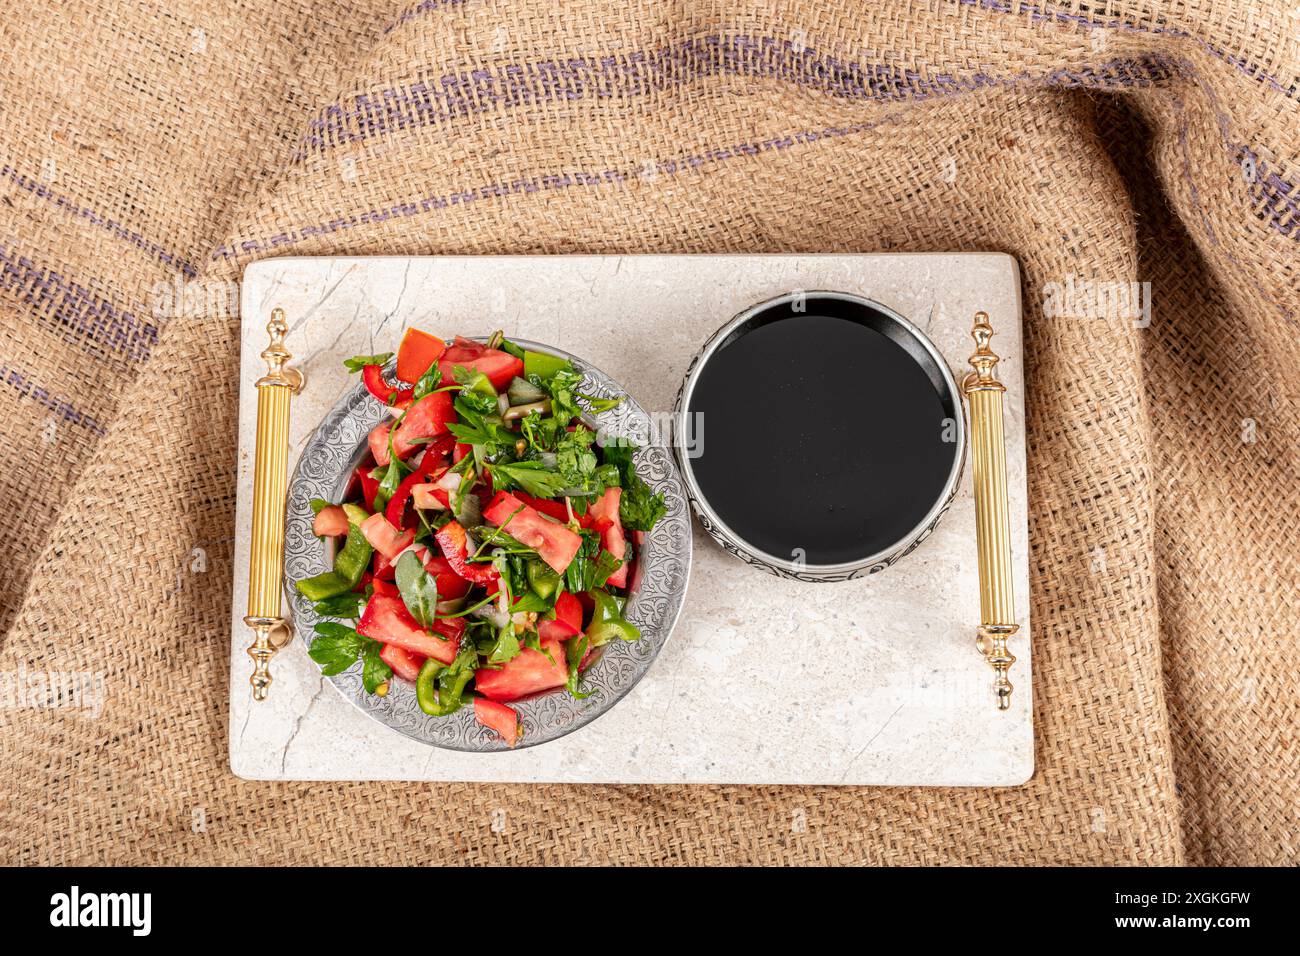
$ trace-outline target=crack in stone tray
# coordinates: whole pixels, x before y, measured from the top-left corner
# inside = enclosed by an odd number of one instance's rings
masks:
[[[250,779],[339,780],[385,779],[532,782],[1015,786],[1034,772],[1020,276],[1014,259],[998,253],[831,255],[286,258],[249,265],[243,283],[238,492],[231,643],[230,749],[233,772]],[[621,382],[650,413],[667,413],[692,356],[711,333],[743,308],[791,289],[834,289],[859,293],[894,308],[927,332],[960,378],[972,349],[969,322],[979,308],[992,315],[1002,380],[1007,384],[1006,425],[1014,577],[1020,632],[1012,639],[1014,697],[1010,711],[997,712],[991,694],[991,672],[974,648],[978,590],[969,466],[955,501],[933,535],[903,562],[875,576],[837,584],[811,584],[774,578],[727,555],[697,528],[691,584],[678,627],[644,679],[610,713],[560,740],[516,753],[462,754],[419,745],[371,720],[327,686],[297,640],[274,659],[270,699],[255,704],[249,686],[248,632],[242,622],[246,597],[257,379],[270,308],[284,307],[292,330],[286,344],[301,360],[309,384],[292,408],[290,467],[319,419],[353,383],[340,363],[344,356],[393,350],[404,328],[412,324],[443,334],[485,335],[495,329],[580,354]]]

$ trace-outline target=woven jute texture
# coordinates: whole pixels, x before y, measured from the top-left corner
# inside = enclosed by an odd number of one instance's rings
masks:
[[[795,0],[571,1],[81,0],[8,6],[0,20],[0,407],[5,439],[0,455],[0,672],[27,675],[102,673],[106,700],[100,713],[10,699],[0,711],[0,856],[5,862],[292,863],[388,861],[694,863],[1294,863],[1300,860],[1300,669],[1297,540],[1300,521],[1298,61],[1300,22],[1287,4],[954,0],[818,3]],[[1004,791],[246,783],[227,766],[228,629],[233,535],[237,321],[229,294],[247,262],[281,254],[871,251],[1003,250],[1021,261],[1025,307],[1037,774],[1026,787]]]

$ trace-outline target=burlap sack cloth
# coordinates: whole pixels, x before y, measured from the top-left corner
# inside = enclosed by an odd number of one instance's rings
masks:
[[[1286,4],[933,0],[924,3],[662,2],[184,0],[10,5],[0,19],[2,328],[0,588],[5,636],[0,671],[103,671],[108,697],[103,711],[0,709],[0,856],[7,862],[611,861],[616,862],[1293,863],[1300,859],[1297,611],[1298,279],[1297,17]],[[221,296],[248,261],[279,254],[855,251],[1004,250],[1024,267],[1038,772],[1026,788],[1007,790],[245,784],[227,768],[228,631],[233,525],[237,321]],[[1070,283],[1149,283],[1151,317],[1099,313],[1084,294],[1050,298]],[[167,292],[194,279],[201,309]],[[504,833],[490,827],[496,808],[508,810]]]

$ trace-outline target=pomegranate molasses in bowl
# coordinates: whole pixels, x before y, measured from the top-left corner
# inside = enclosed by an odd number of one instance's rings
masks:
[[[966,435],[959,388],[943,358],[928,337],[898,313],[866,298],[842,292],[812,291],[787,294],[747,309],[716,332],[693,361],[678,397],[676,450],[689,495],[703,528],[726,550],[750,564],[780,576],[815,582],[846,580],[883,570],[915,549],[930,534],[954,496],[964,463]]]

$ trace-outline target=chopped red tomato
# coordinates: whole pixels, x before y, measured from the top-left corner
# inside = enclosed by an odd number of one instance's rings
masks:
[[[583,609],[578,598],[566,591],[560,594],[556,601],[555,607],[556,619],[565,623],[577,632],[583,628]]]
[[[549,639],[566,640],[581,633],[583,620],[583,612],[579,600],[567,591],[561,593],[555,603],[555,619],[540,621],[538,627],[539,637],[544,641]]]
[[[453,600],[465,596],[473,584],[454,572],[449,562],[444,558],[429,551],[424,558],[424,566],[427,572],[435,577],[439,600]]]
[[[517,713],[507,705],[480,697],[474,700],[474,712],[476,720],[481,724],[493,730],[501,736],[510,747],[514,747],[520,737],[520,723]]]
[[[407,680],[415,682],[425,658],[394,644],[385,644],[380,653],[380,658],[391,667],[394,673]]]
[[[564,685],[569,677],[564,648],[562,642],[542,640],[541,645],[547,653],[529,648],[524,649],[515,657],[498,670],[480,669],[476,671],[475,684],[479,692],[489,699],[500,701],[511,701],[541,691]]]
[[[444,636],[458,643],[467,626],[463,617],[439,618],[434,621],[431,629],[435,632]]]
[[[374,511],[376,495],[380,481],[370,476],[372,466],[362,465],[357,468],[355,476],[361,487],[363,500],[368,511]]]
[[[360,530],[372,547],[391,562],[399,553],[414,541],[414,531],[402,531],[390,524],[383,514],[374,514],[361,523]]]
[[[610,487],[598,501],[592,505],[589,512],[593,520],[593,527],[601,530],[602,547],[624,563],[608,578],[607,583],[624,588],[627,584],[629,568],[626,559],[627,549],[625,536],[620,518],[621,487]]]
[[[391,405],[408,400],[413,396],[413,389],[398,389],[390,385],[384,380],[382,366],[378,365],[368,365],[363,368],[363,380],[367,389],[373,396],[384,404]]]
[[[414,403],[406,412],[393,435],[393,448],[398,457],[403,459],[418,446],[418,439],[441,436],[448,432],[447,424],[457,421],[451,393],[438,391],[425,396]]]
[[[620,524],[614,524],[602,532],[602,546],[614,556],[623,562],[615,572],[611,574],[607,580],[607,584],[619,587],[628,587],[630,564],[628,558],[626,542],[623,529]]]
[[[432,478],[439,476],[446,468],[440,456],[426,454],[420,465],[402,480],[386,507],[385,515],[389,523],[397,528],[413,528],[417,525],[414,516],[408,517],[407,502],[413,498],[417,489],[423,487]],[[416,507],[428,507],[415,500]],[[448,502],[444,500],[441,506],[446,507]]]
[[[404,334],[397,353],[396,376],[399,380],[412,384],[418,382],[420,378],[442,355],[446,349],[446,343],[438,337],[411,327]]]
[[[316,514],[313,524],[313,533],[320,537],[330,537],[347,535],[349,526],[349,521],[346,513],[342,507],[337,505],[329,505]]]
[[[499,392],[506,388],[513,377],[524,375],[524,361],[504,352],[457,336],[454,344],[448,348],[439,360],[443,381],[450,384],[455,381],[453,372],[456,366],[484,373]]]
[[[383,467],[389,465],[391,460],[388,449],[388,441],[391,423],[386,421],[375,427],[369,434],[368,443],[370,451],[375,460],[376,466]]]
[[[445,664],[450,664],[454,661],[459,645],[459,639],[444,639],[421,628],[406,608],[400,597],[377,593],[370,599],[356,629],[358,633],[388,644],[394,644],[410,652],[433,658]]]
[[[563,502],[536,498],[521,491],[516,491],[511,493],[521,502],[533,508],[539,512],[567,525],[569,519],[568,510]]]
[[[400,597],[400,592],[396,585],[390,581],[381,579],[374,579],[372,582],[372,594],[381,594],[394,597]]]
[[[581,537],[566,527],[544,517],[535,509],[525,504],[508,492],[499,492],[483,512],[484,518],[499,527],[526,546],[535,549],[543,560],[558,573],[563,573],[571,562],[582,544]]]
[[[538,622],[538,632],[540,640],[565,641],[581,633],[580,629],[571,627],[566,621],[557,620],[543,620]]]
[[[488,563],[476,563],[468,561],[467,544],[467,536],[464,528],[457,521],[450,521],[434,535],[453,571],[461,577],[474,583],[487,584],[499,578],[499,573],[494,566]]]
[[[376,552],[374,556],[373,571],[373,581],[390,582],[395,579],[395,565],[386,558],[380,553]]]

